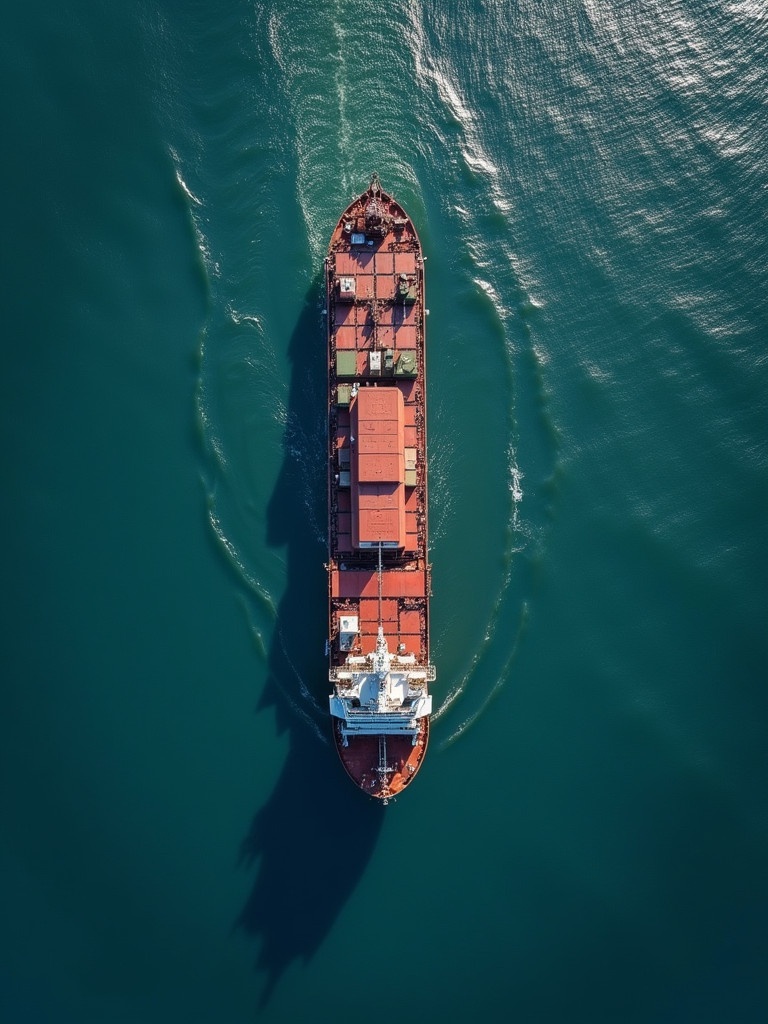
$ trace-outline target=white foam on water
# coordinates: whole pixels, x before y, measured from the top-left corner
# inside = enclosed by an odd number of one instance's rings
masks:
[[[524,475],[517,464],[516,453],[514,447],[510,445],[508,458],[509,472],[509,487],[513,503],[513,514],[516,519],[518,508],[523,499],[523,492],[521,484]]]
[[[518,654],[520,643],[529,619],[529,608],[527,602],[522,603],[517,633],[501,670],[475,710],[469,714],[447,738],[441,741],[439,749],[444,750],[451,746],[467,732],[482,716],[510,679],[512,666]],[[438,718],[468,690],[472,678],[479,670],[488,653],[497,631],[497,620],[501,601],[494,612],[494,617],[482,644],[475,653],[472,663],[461,684],[452,690],[433,718]]]
[[[208,516],[209,522],[222,550],[238,575],[248,587],[258,598],[261,605],[269,614],[272,620],[276,620],[277,616],[276,603],[267,588],[246,567],[235,546],[227,535],[220,520],[216,507],[215,495],[209,492],[207,496],[208,502]]]
[[[173,147],[169,147],[170,154],[173,160],[176,180],[186,197],[196,206],[202,206],[202,202],[192,191],[187,184],[182,174],[181,167],[181,162],[176,151]]]
[[[174,168],[174,173],[180,192],[187,202],[187,211],[196,241],[196,246],[201,259],[204,272],[209,289],[212,280],[220,277],[221,272],[219,263],[213,258],[208,240],[203,229],[203,217],[204,203],[192,190],[187,183],[182,166],[182,160],[174,147],[169,145],[168,152]]]
[[[724,10],[727,14],[735,19],[740,19],[746,22],[753,22],[754,24],[768,27],[768,8],[763,0],[732,0],[724,4]]]
[[[252,326],[257,329],[262,337],[264,336],[264,326],[262,320],[258,315],[249,313],[240,313],[231,306],[227,306],[227,312],[232,322],[238,325],[244,323]]]
[[[458,151],[466,167],[473,173],[483,175],[486,179],[492,204],[501,213],[509,213],[510,205],[500,181],[499,170],[483,146],[481,119],[471,107],[469,98],[462,91],[456,71],[448,66],[444,54],[438,55],[430,45],[425,27],[423,10],[415,3],[408,6],[406,16],[412,29],[407,35],[418,80],[434,87],[443,108],[460,129],[464,140]],[[433,129],[439,131],[436,120]]]
[[[268,17],[267,28],[267,32],[271,51],[274,58],[284,76],[287,75],[287,66],[280,40],[281,28],[280,19],[277,13],[273,13]]]

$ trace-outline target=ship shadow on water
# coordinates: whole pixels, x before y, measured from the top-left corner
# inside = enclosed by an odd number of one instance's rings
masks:
[[[278,731],[288,737],[288,753],[273,792],[256,814],[240,849],[241,862],[256,871],[251,891],[236,925],[261,942],[256,967],[266,978],[260,1006],[267,1004],[283,972],[295,959],[309,960],[321,945],[366,869],[382,824],[383,807],[363,795],[345,775],[334,750],[327,713],[327,661],[324,655],[327,620],[326,546],[312,522],[324,523],[326,498],[325,457],[326,382],[323,329],[319,314],[321,278],[318,274],[306,294],[303,308],[290,342],[291,373],[282,466],[268,508],[267,542],[286,548],[287,586],[279,606],[268,661],[268,678],[257,710],[274,709]],[[328,735],[328,744],[321,742],[300,711],[304,711]],[[300,693],[300,680],[304,681],[310,694]],[[318,465],[307,465],[309,455]]]

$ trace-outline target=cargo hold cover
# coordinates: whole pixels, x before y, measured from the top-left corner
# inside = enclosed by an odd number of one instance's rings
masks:
[[[396,387],[364,387],[359,390],[351,410],[352,455],[351,464],[352,515],[352,543],[355,548],[373,547],[380,543],[387,547],[403,548],[406,544],[404,470],[404,403],[401,391]]]

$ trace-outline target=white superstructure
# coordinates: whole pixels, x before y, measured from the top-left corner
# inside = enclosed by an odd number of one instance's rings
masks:
[[[341,731],[345,747],[351,735],[410,735],[415,745],[420,731],[419,719],[432,713],[432,699],[427,690],[427,684],[435,679],[435,670],[433,665],[419,666],[413,654],[399,655],[390,653],[383,628],[379,624],[376,650],[365,656],[348,656],[345,665],[331,670],[329,677],[334,686],[334,691],[329,697],[331,715],[342,720]]]

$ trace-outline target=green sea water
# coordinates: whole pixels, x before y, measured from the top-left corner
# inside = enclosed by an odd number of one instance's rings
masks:
[[[768,1018],[768,650],[766,513],[768,509],[768,15],[759,0],[538,3],[534,1],[149,2],[118,6],[79,0],[64,6],[39,1],[4,13],[0,50],[2,94],[2,580],[0,690],[0,1022],[6,1024],[244,1024],[250,1022],[520,1021],[524,1024],[759,1024]],[[339,213],[375,171],[417,222],[427,258],[432,653],[438,672],[430,753],[412,789],[384,811],[349,785],[328,739],[326,662],[324,329],[319,281],[327,240]]]

